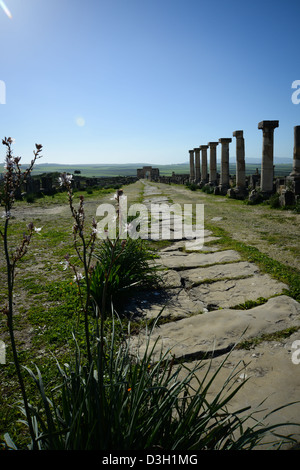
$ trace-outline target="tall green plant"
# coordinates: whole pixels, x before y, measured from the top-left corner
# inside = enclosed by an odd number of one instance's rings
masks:
[[[157,352],[157,343],[150,345],[151,331],[147,333],[145,351],[141,354],[132,350],[130,333],[121,345],[115,335],[114,320],[111,334],[107,334],[104,345],[105,355],[100,355],[95,348],[95,363],[90,369],[82,359],[79,348],[72,363],[62,366],[58,364],[59,376],[56,388],[47,397],[40,371],[27,370],[38,386],[44,405],[44,413],[33,407],[31,411],[34,421],[38,448],[42,450],[102,450],[106,451],[121,450],[165,450],[184,451],[215,450],[250,450],[256,448],[264,441],[264,445],[275,445],[276,432],[281,425],[263,425],[256,418],[256,412],[247,407],[232,411],[228,410],[231,401],[246,382],[235,383],[244,366],[237,365],[219,390],[211,393],[215,381],[229,355],[226,356],[216,370],[212,370],[212,362],[204,359],[190,368],[183,364],[177,365],[171,351],[161,352],[155,361],[153,351]],[[279,440],[275,447],[281,444]],[[270,412],[264,419],[269,418]]]
[[[156,265],[150,263],[154,256],[147,248],[143,240],[127,238],[127,240],[122,240],[118,239],[114,241],[107,239],[102,241],[99,247],[96,248],[94,256],[97,261],[91,277],[91,294],[96,303],[100,306],[105,316],[111,312],[111,304],[113,304],[116,310],[120,313],[123,306],[127,299],[135,292],[140,289],[155,288],[159,287],[161,280]],[[104,305],[102,303],[104,298]]]

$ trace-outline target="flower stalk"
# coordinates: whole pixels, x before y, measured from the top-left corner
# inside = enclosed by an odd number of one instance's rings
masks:
[[[73,230],[74,245],[77,255],[83,266],[84,275],[78,272],[76,267],[70,262],[69,255],[66,255],[66,266],[71,268],[74,273],[74,279],[77,283],[79,289],[84,315],[85,333],[87,350],[88,362],[91,366],[92,362],[91,345],[90,337],[88,315],[91,304],[90,284],[89,280],[91,269],[91,262],[97,234],[97,225],[94,218],[92,222],[92,228],[89,239],[87,241],[84,234],[85,224],[84,198],[81,194],[78,209],[74,207],[73,199],[72,184],[73,176],[63,173],[59,178],[59,184],[67,189],[69,205],[73,219],[74,219]],[[80,281],[85,277],[86,285],[86,290],[85,303],[82,302],[82,296],[80,286]],[[78,241],[80,240],[81,242],[81,250]]]
[[[15,339],[13,318],[14,314],[13,301],[13,295],[16,266],[18,262],[27,252],[33,233],[41,229],[35,229],[33,223],[28,224],[27,231],[23,233],[23,238],[13,254],[10,257],[8,242],[8,230],[11,214],[15,199],[15,195],[17,190],[30,174],[37,158],[40,158],[40,153],[42,149],[42,145],[36,144],[36,149],[34,152],[34,157],[29,167],[23,173],[21,170],[20,157],[13,157],[12,146],[14,139],[9,137],[2,140],[3,145],[7,147],[6,157],[4,167],[5,168],[3,189],[0,198],[1,205],[4,206],[4,229],[0,229],[0,233],[3,243],[6,264],[7,278],[8,304],[2,309],[6,315],[13,357],[26,415],[30,433],[32,440],[33,449],[37,449],[37,444],[34,431],[24,382]]]

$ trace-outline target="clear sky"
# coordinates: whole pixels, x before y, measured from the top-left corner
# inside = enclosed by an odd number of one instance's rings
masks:
[[[293,127],[300,124],[300,104],[292,103],[292,83],[300,78],[300,0],[21,0],[6,0],[0,3],[0,31],[1,47],[0,80],[2,84],[2,102],[5,84],[5,104],[0,104],[0,137],[15,137],[14,152],[26,162],[30,161],[35,142],[43,144],[43,163],[128,163],[141,162],[153,164],[183,163],[187,161],[189,149],[223,137],[231,137],[234,130],[244,130],[246,158],[261,158],[262,132],[256,128],[260,120],[279,120],[279,128],[275,130],[275,156],[293,159]],[[230,154],[235,156],[235,137],[230,146]],[[4,160],[5,148],[0,145],[0,161]]]

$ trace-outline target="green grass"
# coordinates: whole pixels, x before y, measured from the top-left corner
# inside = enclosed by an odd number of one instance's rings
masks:
[[[249,350],[257,346],[263,342],[268,341],[278,341],[278,342],[282,341],[287,338],[288,338],[294,333],[298,331],[299,331],[300,327],[291,327],[277,332],[268,334],[264,334],[260,336],[243,341],[236,346],[236,350],[243,349]]]

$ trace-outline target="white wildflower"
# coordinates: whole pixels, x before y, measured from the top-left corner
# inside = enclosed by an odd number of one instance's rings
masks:
[[[4,211],[1,217],[2,218],[9,219],[11,216],[11,212],[9,211]]]
[[[60,186],[66,185],[70,185],[73,178],[73,175],[65,174],[67,173],[62,173],[60,177],[58,179]]]
[[[61,261],[60,264],[64,265],[63,271],[64,270],[65,270],[69,267],[69,263],[66,259],[66,261]]]

